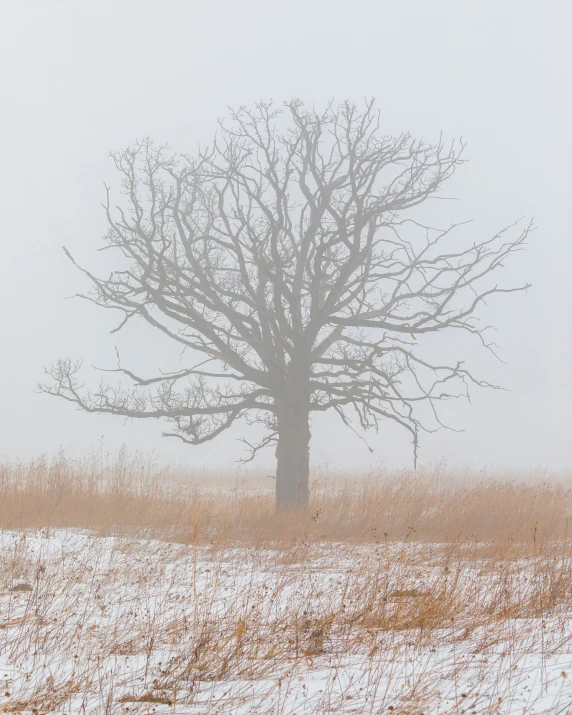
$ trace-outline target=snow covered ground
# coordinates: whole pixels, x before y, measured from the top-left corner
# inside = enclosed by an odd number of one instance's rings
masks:
[[[0,533],[0,712],[109,713],[135,712],[303,714],[308,713],[572,713],[572,580],[572,555],[513,560],[489,557],[466,545],[423,545],[416,543],[341,544],[297,543],[286,548],[180,544],[133,538],[99,538],[81,531],[45,531]]]

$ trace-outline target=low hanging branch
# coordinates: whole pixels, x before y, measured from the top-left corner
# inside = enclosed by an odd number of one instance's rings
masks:
[[[131,388],[118,388],[102,382],[96,391],[86,391],[79,382],[80,364],[62,359],[46,371],[51,379],[40,389],[78,404],[83,410],[137,418],[163,418],[172,428],[164,434],[195,445],[213,439],[239,419],[263,425],[266,434],[258,445],[245,439],[252,458],[262,447],[276,443],[278,508],[306,507],[308,500],[309,414],[333,409],[350,429],[352,413],[362,429],[376,428],[382,420],[391,420],[410,432],[416,456],[420,430],[439,428],[438,402],[467,394],[471,384],[493,387],[475,379],[462,363],[434,364],[421,356],[419,340],[423,334],[459,330],[475,335],[489,349],[495,351],[475,315],[483,302],[496,294],[520,291],[528,286],[502,287],[493,278],[508,257],[522,249],[532,226],[512,226],[475,244],[463,241],[463,223],[440,230],[413,218],[413,208],[440,195],[442,187],[463,161],[463,143],[428,144],[404,134],[394,138],[380,134],[379,116],[370,101],[362,111],[347,102],[319,113],[294,100],[280,108],[268,103],[232,112],[230,125],[222,124],[213,146],[194,157],[173,155],[148,139],[112,156],[121,176],[126,205],[112,208],[109,189],[104,206],[109,226],[104,245],[121,253],[126,266],[103,279],[82,268],[93,288],[84,298],[124,314],[116,331],[136,316],[196,355],[195,364],[178,372],[143,378],[118,364],[115,371],[130,380]],[[419,405],[429,405],[433,426],[420,417]]]

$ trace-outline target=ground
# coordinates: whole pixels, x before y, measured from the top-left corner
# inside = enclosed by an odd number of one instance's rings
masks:
[[[572,556],[564,549],[528,555],[492,552],[478,543],[424,543],[382,538],[366,543],[294,540],[286,544],[225,544],[224,539],[186,544],[132,536],[101,537],[79,529],[4,530],[0,536],[0,712],[40,713],[276,713],[282,715],[313,713],[572,713]]]

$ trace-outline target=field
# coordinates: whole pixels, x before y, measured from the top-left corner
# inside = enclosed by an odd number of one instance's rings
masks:
[[[572,556],[569,533],[572,502],[571,475],[452,473],[441,467],[421,472],[313,479],[311,514],[301,517],[273,518],[272,481],[263,475],[245,480],[161,470],[146,458],[121,454],[116,459],[75,462],[64,458],[0,465],[0,712],[47,713],[331,713],[572,713]]]

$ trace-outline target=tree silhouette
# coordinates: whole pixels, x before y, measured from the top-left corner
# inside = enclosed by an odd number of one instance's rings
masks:
[[[246,440],[251,458],[264,446],[276,443],[276,496],[278,509],[305,508],[308,503],[310,413],[334,410],[350,429],[352,414],[362,429],[376,428],[381,420],[392,420],[410,433],[416,456],[419,432],[440,425],[438,402],[467,394],[471,383],[492,386],[475,379],[462,363],[435,364],[421,355],[420,339],[424,334],[458,330],[473,334],[492,350],[475,315],[485,298],[527,287],[500,287],[491,277],[509,256],[522,248],[531,227],[509,228],[477,243],[463,241],[461,223],[440,229],[422,223],[413,208],[435,197],[463,160],[463,142],[426,144],[405,134],[395,137],[381,134],[379,115],[370,101],[361,110],[349,102],[328,106],[323,113],[308,109],[298,100],[281,106],[265,103],[231,112],[230,124],[222,123],[212,146],[194,156],[176,156],[147,140],[112,155],[123,181],[124,206],[112,208],[109,192],[105,204],[109,226],[104,245],[122,255],[120,267],[103,279],[82,268],[93,288],[84,298],[124,313],[117,331],[135,316],[186,348],[193,357],[182,371],[143,378],[119,364],[115,371],[129,379],[129,388],[101,383],[95,391],[84,390],[79,381],[80,363],[63,358],[47,370],[50,378],[40,389],[70,401],[87,411],[133,418],[164,418],[172,427],[165,435],[196,445],[215,438],[241,418],[266,428],[262,441]]]

